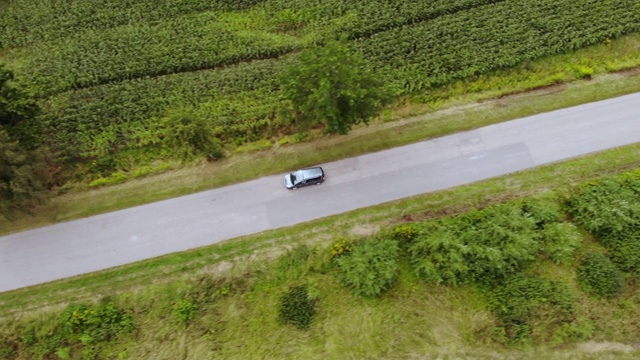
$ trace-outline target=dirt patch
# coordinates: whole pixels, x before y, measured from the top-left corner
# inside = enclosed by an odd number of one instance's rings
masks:
[[[577,348],[583,352],[587,353],[610,352],[619,352],[628,353],[640,350],[640,345],[633,346],[631,345],[613,342],[603,342],[589,341],[577,345]]]
[[[614,74],[616,74],[624,76],[635,76],[640,75],[640,67],[631,67],[633,68],[624,69],[614,72]]]
[[[360,225],[356,225],[351,229],[350,233],[356,236],[368,236],[372,235],[376,233],[380,230],[380,225],[372,224],[358,224]]]

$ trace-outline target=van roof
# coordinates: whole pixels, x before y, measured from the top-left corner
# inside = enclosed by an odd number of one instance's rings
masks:
[[[302,171],[304,179],[308,179],[318,177],[320,177],[324,175],[323,169],[320,167],[315,167],[313,168],[302,169]]]

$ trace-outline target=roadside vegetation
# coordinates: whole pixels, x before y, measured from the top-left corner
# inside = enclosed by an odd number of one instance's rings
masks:
[[[571,356],[575,358],[635,358],[638,354],[637,343],[640,315],[637,265],[640,261],[635,235],[639,229],[638,199],[640,145],[629,146],[432,194],[427,194],[215,245],[87,275],[0,294],[0,354],[6,358],[172,358],[181,357],[254,358],[300,356],[307,358],[405,358],[414,356],[483,357],[502,356],[512,358]],[[615,213],[628,216],[610,218]]]

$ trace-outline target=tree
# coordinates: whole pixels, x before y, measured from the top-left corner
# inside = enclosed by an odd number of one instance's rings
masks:
[[[22,145],[30,149],[37,147],[37,134],[38,130],[35,121],[33,121],[40,110],[35,101],[24,92],[18,88],[14,87],[11,83],[14,78],[13,73],[5,68],[0,63],[0,123],[10,135],[21,140]]]
[[[225,156],[219,141],[213,134],[209,122],[205,119],[194,114],[188,110],[177,110],[172,112],[161,121],[164,127],[164,143],[173,149],[174,153],[183,158],[188,159],[194,156],[203,155],[210,161],[220,159]]]
[[[329,41],[325,46],[305,50],[300,55],[299,62],[295,63],[281,76],[280,81],[284,97],[289,101],[287,110],[291,110],[298,125],[314,125],[320,123],[326,123],[326,131],[333,133],[347,134],[352,126],[361,122],[367,123],[387,97],[387,93],[383,85],[373,74],[361,55],[348,48],[343,42]]]
[[[0,213],[7,214],[8,211],[14,209],[24,209],[45,201],[48,193],[46,188],[48,175],[43,162],[40,160],[38,151],[27,151],[19,145],[19,142],[12,140],[7,132],[0,125]]]

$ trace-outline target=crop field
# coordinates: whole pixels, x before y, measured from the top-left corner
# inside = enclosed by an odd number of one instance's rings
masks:
[[[300,50],[321,45],[328,39],[345,38],[355,51],[362,53],[375,73],[382,78],[396,96],[419,93],[462,79],[516,66],[530,60],[574,50],[640,31],[640,2],[628,0],[453,0],[411,2],[396,0],[379,0],[363,2],[340,0],[285,1],[281,0],[207,1],[166,0],[160,1],[139,0],[94,2],[89,0],[63,1],[31,0],[13,1],[1,0],[0,9],[0,61],[16,74],[16,83],[38,98],[44,110],[38,120],[43,125],[44,137],[59,161],[68,164],[87,163],[98,156],[109,156],[115,160],[106,167],[107,171],[125,168],[123,158],[134,158],[133,163],[151,161],[166,155],[153,149],[160,140],[159,119],[174,111],[187,111],[208,121],[216,136],[226,144],[239,144],[277,135],[285,125],[277,113],[280,100],[278,75],[289,66],[294,66]]]

